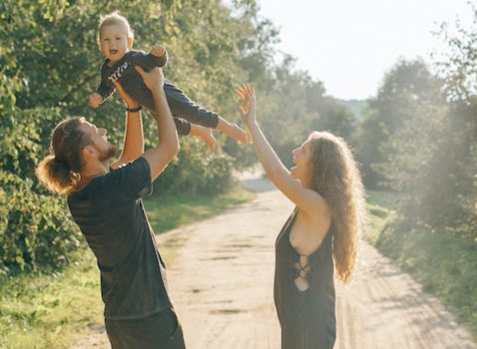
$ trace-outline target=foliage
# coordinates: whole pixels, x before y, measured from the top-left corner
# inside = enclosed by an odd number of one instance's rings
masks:
[[[322,82],[312,80],[308,74],[294,69],[292,57],[288,57],[283,63],[272,71],[274,89],[259,91],[258,102],[259,119],[263,129],[277,153],[286,165],[292,165],[292,156],[291,151],[305,141],[312,131],[329,131],[349,140],[356,119],[348,109],[340,105],[331,97],[326,94],[326,90]]]
[[[349,133],[352,121],[345,110],[335,105],[332,99],[325,96],[323,84],[311,80],[307,74],[293,70],[290,56],[283,66],[273,64],[276,53],[274,46],[278,40],[278,31],[272,23],[258,15],[259,8],[254,0],[235,0],[225,5],[219,0],[202,0],[190,2],[181,0],[135,0],[123,3],[57,0],[34,1],[28,0],[8,0],[0,3],[0,131],[3,137],[0,141],[0,170],[2,185],[2,221],[0,263],[5,268],[54,267],[69,259],[69,251],[77,248],[77,231],[66,213],[64,200],[48,196],[35,180],[34,167],[48,151],[48,137],[53,126],[66,115],[81,115],[108,131],[109,139],[116,144],[121,144],[124,129],[123,102],[116,95],[95,110],[88,107],[87,96],[96,89],[100,77],[99,70],[104,58],[97,46],[97,27],[100,16],[118,9],[130,22],[135,34],[134,47],[146,51],[157,42],[165,44],[171,60],[165,70],[165,76],[179,86],[194,100],[205,107],[216,111],[232,122],[240,122],[234,88],[243,82],[254,84],[261,93],[264,112],[260,116],[279,152],[286,154],[305,139],[311,128],[326,128]],[[230,186],[232,169],[239,169],[256,160],[253,151],[219,135],[217,150],[206,152],[203,143],[187,137],[181,140],[182,152],[155,184],[155,192],[160,194],[223,192]],[[144,117],[147,148],[157,143],[156,125],[148,115]]]
[[[396,261],[398,265],[423,286],[423,290],[436,296],[457,315],[462,322],[468,324],[475,338],[477,338],[477,304],[475,300],[477,296],[476,282],[477,278],[477,242],[474,238],[460,234],[456,234],[443,227],[432,229],[410,224],[406,217],[397,215],[395,211],[397,202],[401,201],[400,194],[394,192],[368,191],[368,207],[370,214],[370,227],[365,235],[365,239],[378,248],[380,252]]]
[[[69,252],[75,250],[79,247],[78,233],[64,209],[64,202],[54,197],[44,195],[44,190],[39,188],[34,178],[34,167],[38,163],[42,148],[46,147],[47,135],[43,133],[51,127],[58,110],[38,108],[31,110],[17,110],[16,119],[6,117],[2,119],[1,129],[4,136],[0,140],[0,150],[3,155],[0,159],[0,215],[2,219],[0,226],[0,268],[5,272],[32,266],[36,268],[47,268],[63,266],[69,259]],[[38,128],[37,119],[42,120],[44,128]]]
[[[417,59],[409,61],[401,60],[386,74],[376,97],[370,99],[362,120],[354,136],[354,141],[357,145],[359,158],[363,165],[366,185],[370,188],[386,187],[399,193],[401,198],[398,212],[412,227],[433,228],[445,227],[449,232],[458,233],[462,236],[475,237],[477,233],[473,227],[477,221],[476,199],[477,195],[476,166],[475,158],[477,146],[477,99],[476,95],[477,85],[472,72],[477,63],[477,57],[474,49],[477,42],[477,13],[474,8],[474,26],[466,30],[456,23],[457,34],[450,34],[450,25],[443,25],[440,36],[449,46],[447,53],[440,55],[440,61],[435,62],[439,74],[434,74],[423,60]]]
[[[228,191],[232,184],[232,167],[234,160],[224,152],[219,156],[213,155],[209,149],[203,150],[206,147],[201,143],[202,148],[193,140],[182,140],[181,151],[172,162],[167,169],[154,183],[154,190],[162,194],[176,194],[181,192],[200,193],[210,193],[214,192],[221,193]]]
[[[394,136],[407,121],[413,118],[417,101],[422,104],[432,100],[436,89],[434,80],[426,65],[422,60],[417,59],[412,61],[400,60],[385,76],[382,84],[378,91],[377,96],[368,100],[368,104],[364,111],[364,116],[355,135],[359,156],[362,163],[365,183],[368,187],[375,188],[384,185],[385,177],[375,168],[375,164],[383,163],[388,164],[390,151],[388,143],[391,138],[399,138]]]
[[[3,220],[0,226],[0,244],[2,248],[0,252],[0,261],[4,272],[13,270],[8,269],[18,267],[22,269],[28,266],[45,269],[65,265],[69,259],[71,251],[79,248],[79,234],[69,218],[65,214],[64,203],[54,198],[39,194],[32,190],[32,181],[19,181],[13,176],[1,171],[0,180],[3,189],[0,189],[0,212]]]
[[[363,110],[367,105],[367,100],[359,100],[355,99],[347,100],[337,99],[338,104],[342,105],[348,108],[358,120],[363,118],[362,117]]]
[[[454,201],[455,209],[454,221],[452,226],[455,230],[464,235],[476,236],[475,225],[477,221],[477,162],[475,161],[477,153],[477,82],[476,77],[477,57],[475,53],[477,45],[477,9],[474,4],[468,2],[469,9],[473,15],[473,22],[470,27],[466,28],[457,20],[453,25],[444,22],[438,35],[447,44],[448,49],[445,53],[435,54],[436,65],[439,75],[444,80],[444,89],[449,105],[449,131],[446,136],[452,140],[452,152],[448,153],[446,158],[453,170],[454,189],[455,195],[450,199]]]
[[[473,15],[473,22],[470,28],[464,27],[461,22],[457,20],[453,23],[442,23],[439,30],[436,34],[447,46],[447,50],[433,52],[433,56],[440,76],[444,78],[446,95],[453,101],[465,101],[470,102],[475,100],[477,93],[477,58],[476,54],[477,44],[477,9],[475,4],[468,2],[469,10]]]

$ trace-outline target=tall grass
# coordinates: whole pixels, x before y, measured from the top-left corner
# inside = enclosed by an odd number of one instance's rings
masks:
[[[397,194],[386,192],[368,191],[368,209],[370,213],[370,228],[365,235],[365,239],[378,248],[380,252],[396,261],[399,266],[423,286],[423,290],[437,296],[446,307],[456,314],[459,320],[470,328],[475,339],[477,340],[477,241],[473,239],[452,233],[444,229],[434,230],[412,226],[406,222],[405,217],[400,217],[396,211]]]

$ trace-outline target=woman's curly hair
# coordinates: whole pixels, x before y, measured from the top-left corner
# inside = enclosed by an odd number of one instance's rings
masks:
[[[366,222],[365,193],[359,169],[352,152],[347,144],[343,139],[328,132],[313,132],[309,138],[311,142],[313,171],[312,182],[313,189],[320,193],[330,206],[332,211],[333,241],[333,256],[338,276],[344,283],[349,281],[355,267],[358,251],[358,241]]]

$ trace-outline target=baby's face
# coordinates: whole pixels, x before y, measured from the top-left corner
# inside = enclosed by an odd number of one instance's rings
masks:
[[[100,38],[100,49],[107,58],[113,63],[117,62],[119,60],[128,52],[130,47],[132,43],[132,39],[128,37],[128,30],[124,25],[118,24],[106,26],[101,29]]]

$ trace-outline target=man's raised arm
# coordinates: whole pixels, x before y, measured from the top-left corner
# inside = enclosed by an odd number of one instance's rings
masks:
[[[155,68],[146,74],[141,67],[136,66],[136,70],[140,73],[146,86],[151,90],[154,100],[156,113],[154,117],[157,124],[159,144],[157,146],[146,151],[142,156],[148,161],[151,171],[151,180],[154,180],[164,170],[175,155],[179,152],[180,148],[177,132],[172,116],[163,88],[164,77],[160,68]]]

